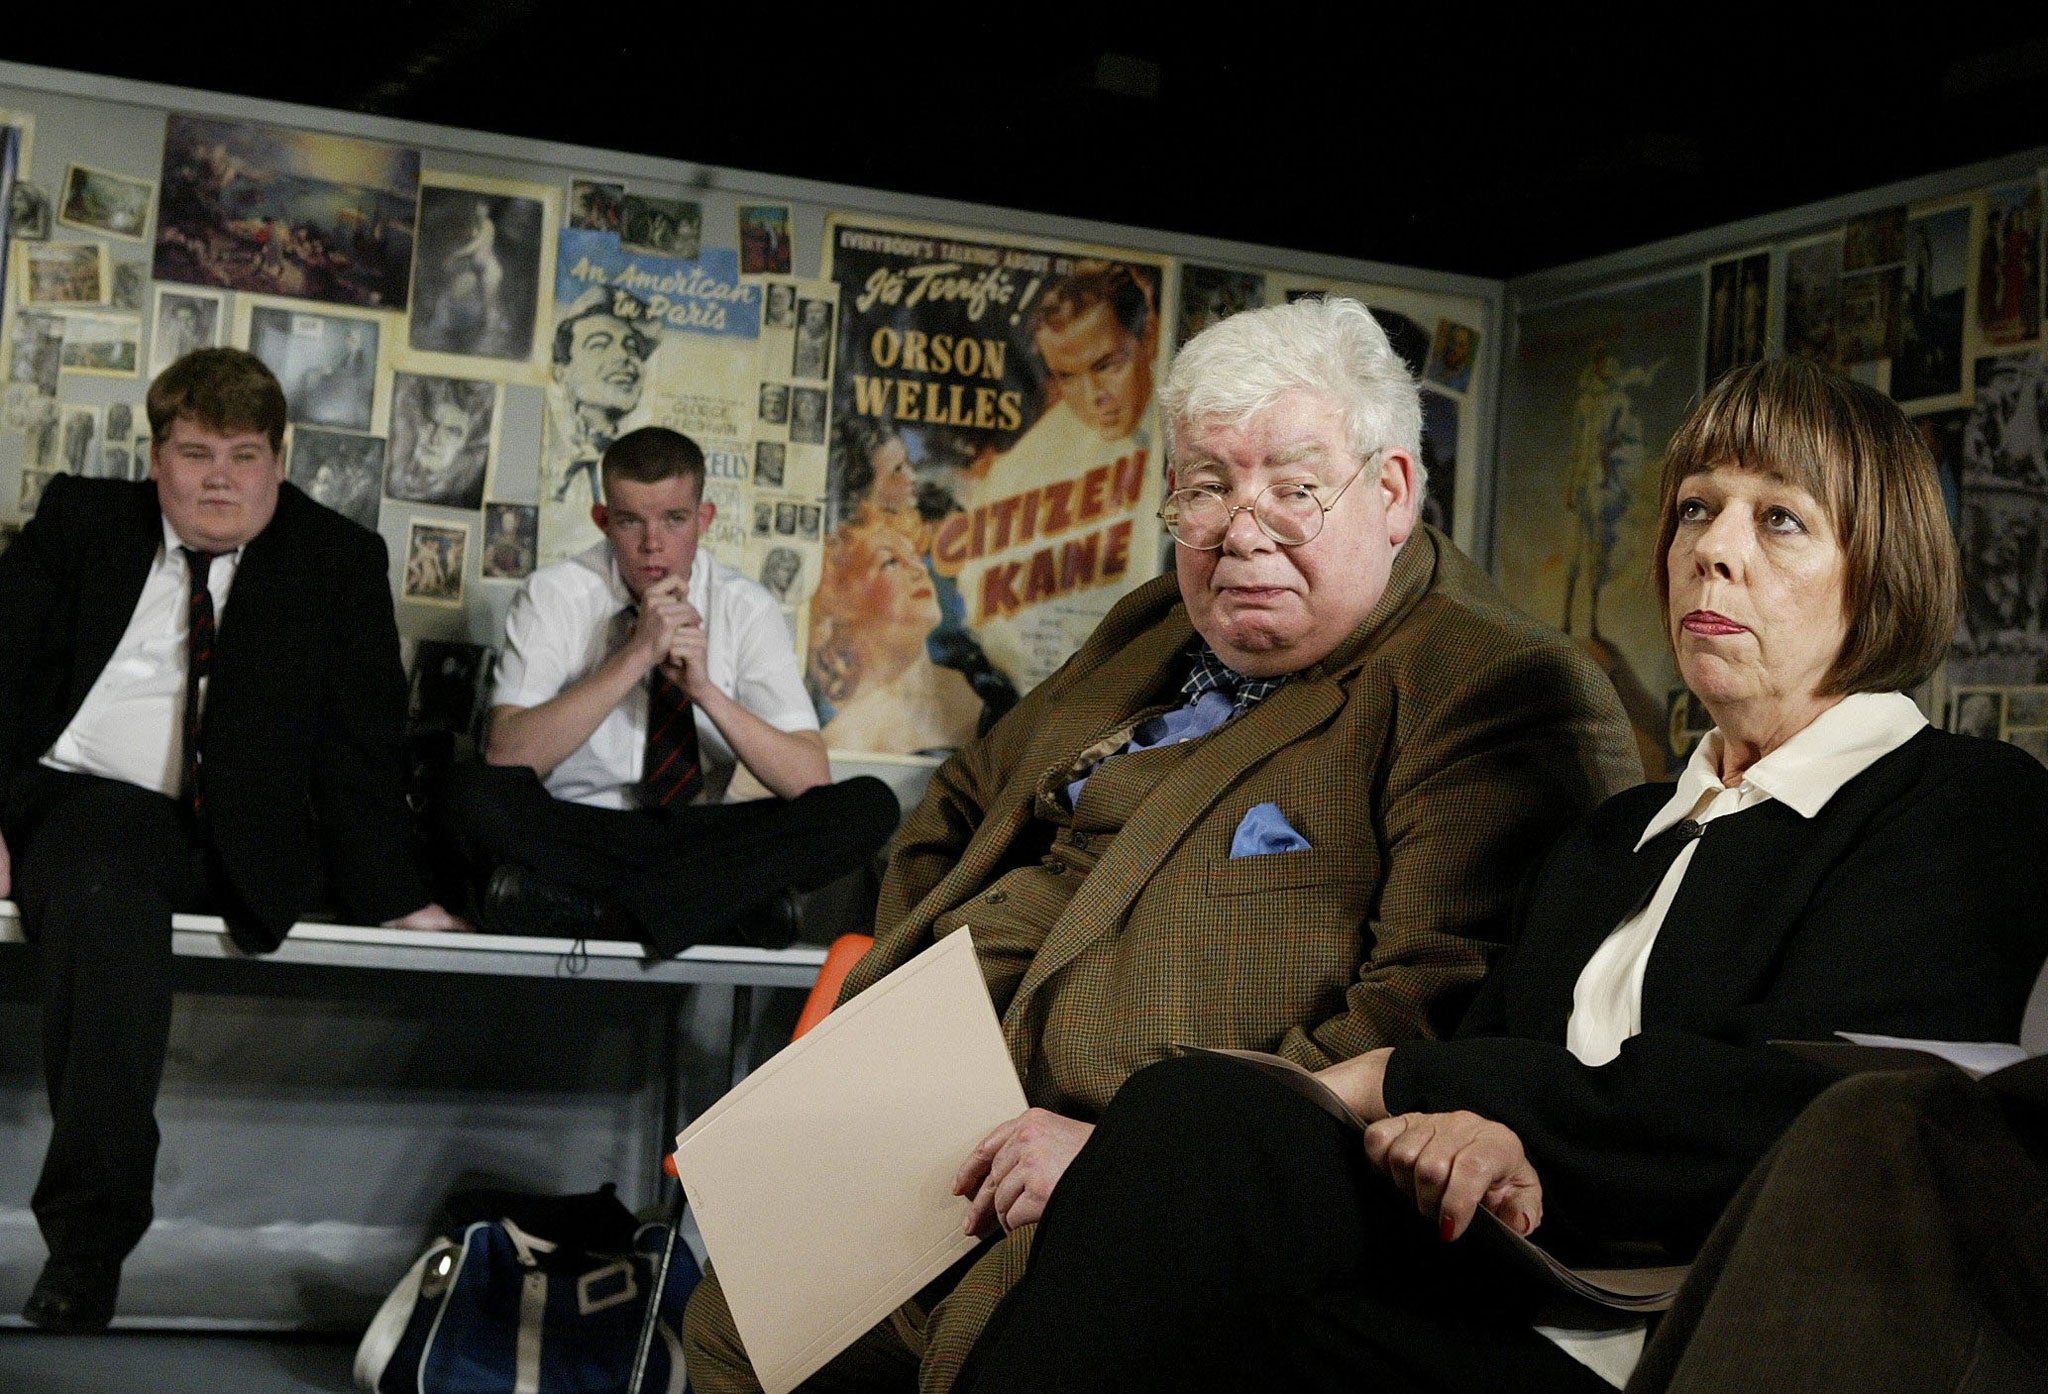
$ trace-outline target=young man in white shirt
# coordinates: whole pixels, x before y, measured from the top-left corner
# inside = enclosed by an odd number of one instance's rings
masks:
[[[606,540],[531,575],[510,609],[483,765],[455,770],[446,790],[443,822],[474,870],[489,877],[480,912],[485,926],[502,932],[552,934],[623,933],[670,955],[706,940],[787,941],[787,893],[816,887],[868,860],[893,831],[899,809],[887,785],[865,776],[835,785],[780,607],[762,587],[699,549],[716,507],[703,499],[704,454],[688,436],[651,426],[620,436],[602,458],[604,500],[591,511]],[[774,797],[747,802],[723,801],[740,766]]]

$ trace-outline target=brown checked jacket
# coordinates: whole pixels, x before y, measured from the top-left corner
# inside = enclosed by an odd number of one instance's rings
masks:
[[[1173,749],[1121,756],[1098,767],[1071,815],[1051,795],[1093,756],[1119,746],[1133,721],[1178,704],[1192,627],[1171,575],[1146,584],[1115,607],[1080,651],[976,743],[947,762],[898,834],[879,901],[877,945],[851,973],[841,999],[862,990],[954,928],[971,927],[1015,1063],[1032,1104],[1092,1120],[1128,1075],[1181,1042],[1273,1050],[1313,1069],[1381,1045],[1450,1031],[1506,932],[1522,876],[1571,821],[1642,776],[1630,730],[1610,682],[1567,639],[1510,607],[1480,570],[1440,533],[1420,528],[1397,555],[1383,600],[1340,648],[1213,733]],[[1231,858],[1232,835],[1254,805],[1271,802],[1310,844],[1306,850]]]

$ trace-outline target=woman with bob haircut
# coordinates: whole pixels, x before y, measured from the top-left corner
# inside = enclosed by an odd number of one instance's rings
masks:
[[[1687,1261],[1750,1170],[1835,1073],[1769,1044],[1850,1030],[1922,1038],[2011,1041],[2048,945],[2048,772],[2016,748],[1932,729],[1905,693],[1941,662],[1957,618],[1956,550],[1925,444],[1881,394],[1797,360],[1770,360],[1718,381],[1671,442],[1663,473],[1656,557],[1679,670],[1716,721],[1675,784],[1645,785],[1613,798],[1567,832],[1526,887],[1515,938],[1454,1037],[1372,1050],[1320,1073],[1366,1125],[1365,1140],[1297,1092],[1241,1063],[1196,1055],[1155,1064],[1128,1081],[1046,1205],[1025,1279],[993,1317],[958,1387],[996,1391],[1261,1389],[1599,1391],[1622,1383],[1640,1351],[1641,1324],[1597,1335],[1544,1327],[1543,1294],[1490,1248],[1461,1240],[1481,1207],[1570,1264]]]

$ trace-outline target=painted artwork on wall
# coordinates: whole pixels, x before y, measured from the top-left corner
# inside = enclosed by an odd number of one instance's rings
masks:
[[[1524,312],[1504,381],[1502,467],[1496,488],[1496,570],[1504,590],[1537,617],[1558,626],[1587,649],[1616,682],[1653,775],[1673,764],[1669,712],[1679,680],[1652,571],[1663,447],[1682,420],[1697,389],[1701,365],[1702,287],[1697,273]]]
[[[157,279],[368,308],[403,308],[407,303],[419,193],[419,151],[357,138],[172,113],[166,126],[153,271]]]

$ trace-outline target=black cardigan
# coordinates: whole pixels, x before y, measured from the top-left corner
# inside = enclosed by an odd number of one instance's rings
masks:
[[[1843,1029],[1934,1039],[2012,1040],[2048,947],[2048,770],[2013,746],[1926,729],[1846,783],[1812,820],[1776,800],[1710,822],[1650,955],[1643,984],[1642,1028],[1606,1066],[1583,1066],[1563,1046],[1577,976],[1607,935],[1639,906],[1650,882],[1634,845],[1673,787],[1645,785],[1609,800],[1566,836],[1533,877],[1515,945],[1489,978],[1454,1039],[1400,1045],[1386,1068],[1385,1097],[1391,1112],[1469,1110],[1507,1124],[1519,1134],[1545,1187],[1545,1235],[1560,1249],[1650,1241],[1689,1256],[1749,1170],[1835,1072],[1766,1046],[1771,1039],[1826,1039]]]

